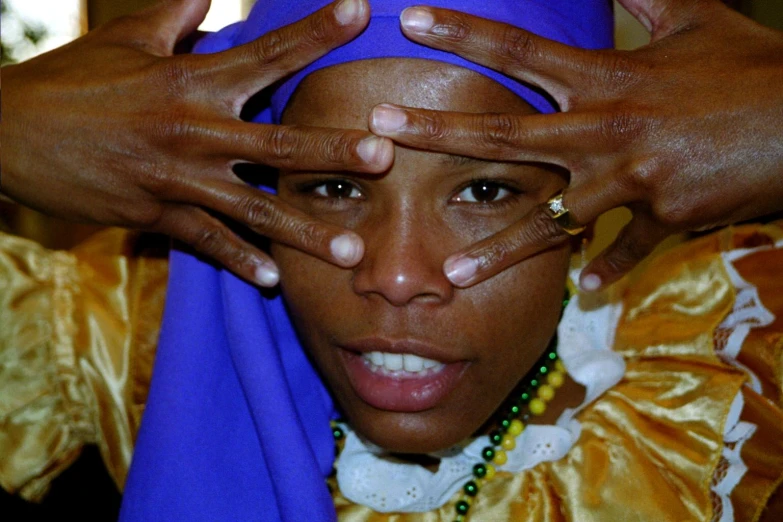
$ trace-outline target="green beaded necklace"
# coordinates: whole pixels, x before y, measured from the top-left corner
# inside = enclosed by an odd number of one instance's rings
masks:
[[[545,412],[547,403],[553,399],[556,389],[561,387],[565,380],[565,369],[557,355],[557,335],[555,334],[545,352],[522,380],[499,418],[497,428],[489,433],[489,443],[482,451],[483,461],[472,466],[473,478],[463,485],[462,494],[455,505],[456,516],[453,522],[466,522],[470,508],[481,487],[495,476],[495,465],[504,465],[507,460],[506,451],[512,451],[516,446],[516,439],[524,430],[531,415],[538,416]],[[336,421],[332,421],[332,431],[336,446],[336,451],[338,456],[345,434]],[[563,301],[563,309],[567,305],[569,300],[567,295]]]

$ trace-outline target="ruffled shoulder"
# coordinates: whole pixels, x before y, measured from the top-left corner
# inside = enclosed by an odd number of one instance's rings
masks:
[[[108,229],[72,252],[50,251],[31,241],[0,233],[0,455],[0,486],[29,500],[39,500],[47,493],[51,481],[77,458],[84,443],[98,444],[108,469],[118,485],[123,484],[149,382],[165,292],[167,267],[164,247],[132,232]]]

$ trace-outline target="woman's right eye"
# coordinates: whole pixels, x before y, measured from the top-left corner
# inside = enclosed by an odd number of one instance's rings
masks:
[[[363,194],[357,186],[346,180],[338,179],[323,181],[311,186],[311,191],[318,196],[331,199],[357,199],[363,197]]]

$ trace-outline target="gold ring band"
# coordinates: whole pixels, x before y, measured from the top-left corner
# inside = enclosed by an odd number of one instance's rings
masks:
[[[563,191],[561,191],[556,194],[547,200],[546,205],[552,219],[569,235],[577,235],[584,231],[586,227],[576,225],[571,221],[570,212],[563,204]]]

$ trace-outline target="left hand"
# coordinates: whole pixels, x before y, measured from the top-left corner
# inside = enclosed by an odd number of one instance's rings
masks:
[[[548,115],[466,114],[409,109],[384,105],[375,108],[371,117],[371,131],[416,148],[502,161],[545,162],[562,166],[572,173],[563,203],[575,225],[587,225],[613,207],[628,206],[634,217],[613,243],[583,270],[582,289],[595,290],[622,277],[672,232],[702,230],[783,211],[783,33],[759,25],[713,0],[620,0],[652,33],[652,44],[633,51],[575,49],[534,35],[518,28],[445,9],[411,7],[401,16],[404,33],[418,43],[449,51],[546,90],[557,102],[563,112]],[[445,260],[444,271],[455,286],[471,286],[528,257],[567,240],[570,236],[553,219],[543,203],[514,225]]]

